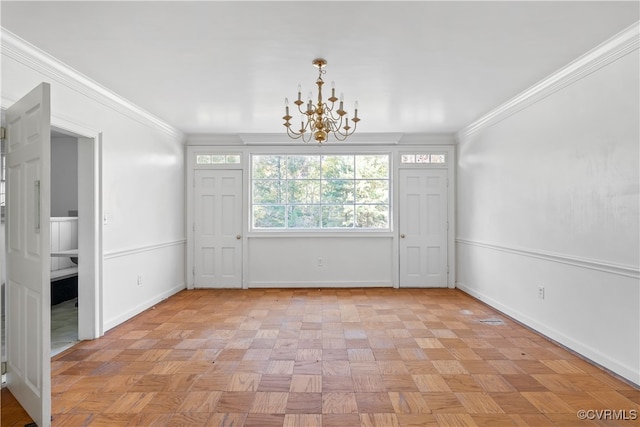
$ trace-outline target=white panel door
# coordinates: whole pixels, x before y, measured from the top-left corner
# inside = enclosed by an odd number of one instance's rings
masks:
[[[194,287],[199,288],[242,288],[242,170],[196,170],[194,174],[195,181],[194,202]]]
[[[448,279],[447,232],[447,170],[439,169],[400,169],[399,174],[400,181],[399,190],[399,230],[400,234],[399,245],[400,287],[446,287]]]
[[[7,211],[6,245],[7,251],[7,383],[11,392],[39,426],[51,426],[50,337],[50,85],[43,83],[7,110],[6,115],[8,141],[6,163],[7,192],[6,197]]]

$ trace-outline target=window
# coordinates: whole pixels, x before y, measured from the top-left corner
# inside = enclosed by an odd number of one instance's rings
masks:
[[[445,154],[401,154],[401,163],[406,164],[445,164],[446,162]]]
[[[196,165],[211,165],[234,164],[239,164],[242,157],[238,154],[196,154]]]
[[[252,225],[254,229],[389,229],[390,189],[390,156],[386,154],[374,154],[370,155],[252,155]]]

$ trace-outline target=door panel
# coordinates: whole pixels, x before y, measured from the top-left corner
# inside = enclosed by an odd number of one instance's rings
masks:
[[[8,144],[6,161],[7,173],[7,259],[7,319],[7,384],[12,393],[39,426],[50,425],[50,257],[50,86],[43,83],[12,106],[6,111]]]
[[[446,287],[448,278],[447,245],[447,171],[439,169],[400,169],[399,174],[400,181],[399,220],[400,287]]]
[[[242,227],[242,171],[236,170],[196,170],[194,174],[195,181],[194,202],[194,286],[198,288],[240,288],[242,284],[242,241],[241,237]]]

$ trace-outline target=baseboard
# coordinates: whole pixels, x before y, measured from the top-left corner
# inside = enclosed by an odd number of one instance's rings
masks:
[[[184,282],[146,301],[112,319],[106,320],[104,323],[104,330],[105,332],[123,323],[155,305],[187,288]]]
[[[386,281],[364,281],[336,282],[332,281],[324,282],[301,282],[297,281],[291,282],[275,281],[277,282],[265,281],[255,281],[247,283],[247,288],[365,288],[386,287],[393,288],[393,283]]]
[[[640,388],[640,373],[632,367],[624,365],[595,349],[576,340],[545,324],[540,322],[521,312],[503,304],[496,300],[474,289],[467,286],[463,283],[457,282],[456,288],[483,302],[507,316],[562,346],[584,358],[590,362],[621,377],[635,386]]]

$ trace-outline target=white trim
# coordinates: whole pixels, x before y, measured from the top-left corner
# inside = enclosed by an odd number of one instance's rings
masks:
[[[624,30],[536,84],[480,118],[458,132],[456,136],[458,141],[465,139],[482,130],[497,123],[577,81],[590,74],[615,61],[640,47],[640,22],[636,22]]]
[[[295,281],[291,282],[283,281],[249,281],[247,285],[249,289],[254,288],[369,288],[380,287],[393,288],[393,284],[389,281],[325,281],[321,282],[311,281]]]
[[[349,137],[344,141],[337,141],[330,139],[321,146],[368,145],[396,145],[403,135],[400,133],[358,133]],[[285,133],[242,133],[238,135],[242,142],[247,145],[299,145],[303,146],[307,145],[316,146],[319,145],[314,141],[305,142],[300,140],[293,140]]]
[[[455,136],[453,133],[445,134],[438,134],[416,133],[407,133],[402,135],[398,143],[400,145],[452,145],[456,144]]]
[[[138,305],[132,309],[120,314],[112,319],[105,321],[104,328],[105,332],[119,325],[132,318],[162,301],[185,289],[185,284],[182,283],[178,285]]]
[[[612,263],[601,260],[582,258],[569,255],[537,250],[502,245],[493,243],[457,238],[456,243],[484,248],[523,256],[531,258],[543,259],[544,260],[598,271],[637,279],[640,278],[640,268],[636,266],[617,264]]]
[[[426,133],[359,133],[353,135],[343,142],[330,141],[325,145],[335,147],[341,145],[351,146],[357,145],[452,145],[456,143],[455,134],[451,133],[434,134]],[[199,133],[186,135],[185,144],[190,146],[225,145],[231,146],[240,145],[266,145],[289,146],[316,146],[314,142],[305,143],[298,140],[292,140],[284,133],[254,133],[232,134],[215,134]]]
[[[127,249],[118,251],[108,252],[104,254],[104,259],[107,260],[116,258],[126,256],[142,253],[175,246],[179,246],[186,245],[186,239],[179,240],[151,245],[134,248]]]
[[[300,238],[304,239],[311,238],[379,238],[383,238],[394,239],[396,232],[386,229],[363,229],[359,230],[351,228],[345,228],[344,230],[334,229],[295,229],[291,228],[287,229],[266,229],[252,229],[247,232],[247,239],[274,238],[282,239],[285,238]]]
[[[579,341],[541,322],[490,297],[467,286],[463,283],[458,282],[456,287],[462,291],[483,302],[532,329],[538,333],[559,343],[595,363],[601,365],[636,384],[640,384],[640,375],[635,367],[625,365],[598,350]]]
[[[185,145],[192,146],[216,146],[223,145],[223,146],[230,145],[228,146],[245,145],[239,135],[235,134],[211,134],[203,133],[201,134],[186,134]]]
[[[26,41],[1,26],[0,29],[2,54],[7,56],[34,70],[43,74],[68,87],[110,108],[123,114],[132,119],[177,138],[184,138],[183,133],[179,130],[145,110],[120,96]],[[3,105],[9,100],[2,98]]]

